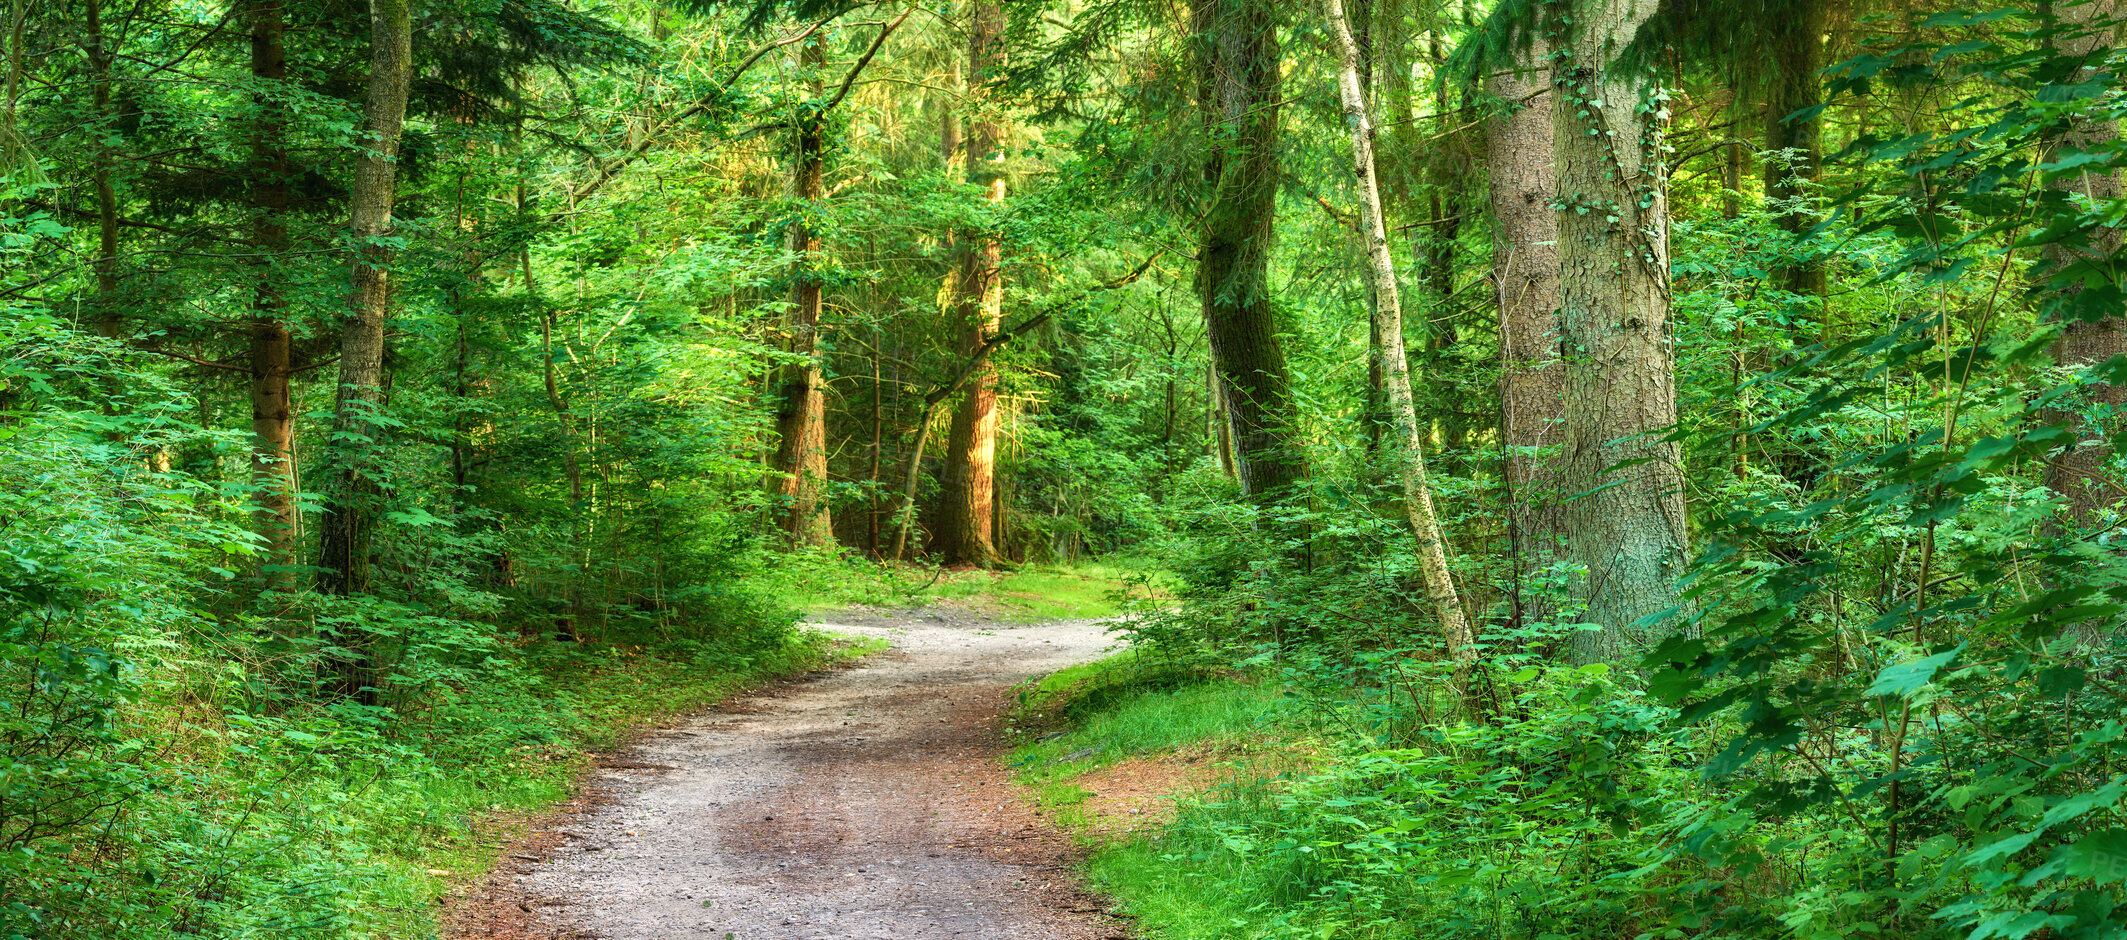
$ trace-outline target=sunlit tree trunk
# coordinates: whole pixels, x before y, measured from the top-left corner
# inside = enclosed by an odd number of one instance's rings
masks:
[[[1625,659],[1656,616],[1678,604],[1677,580],[1685,573],[1687,536],[1680,447],[1660,439],[1676,421],[1673,335],[1670,312],[1666,186],[1656,111],[1647,100],[1654,89],[1647,76],[1612,60],[1658,6],[1656,0],[1582,0],[1570,6],[1569,44],[1553,65],[1554,149],[1559,204],[1560,316],[1564,363],[1563,475],[1569,498],[1562,513],[1572,559],[1585,566],[1586,619],[1603,629],[1576,635],[1571,655],[1579,662]]]
[[[1192,12],[1199,59],[1198,101],[1206,122],[1205,177],[1209,201],[1199,225],[1197,287],[1233,444],[1233,463],[1243,494],[1258,503],[1274,500],[1305,476],[1305,459],[1297,438],[1295,403],[1267,280],[1276,199],[1280,183],[1280,51],[1274,6],[1267,0],[1194,0]]]
[[[1809,187],[1817,178],[1821,152],[1822,116],[1798,113],[1823,104],[1818,72],[1822,65],[1827,0],[1799,0],[1788,15],[1768,17],[1768,52],[1772,59],[1764,111],[1764,149],[1773,155],[1764,162],[1764,194],[1782,228],[1797,236],[1816,225],[1819,217],[1808,205]],[[1821,295],[1825,287],[1823,266],[1813,260],[1783,265],[1773,273],[1776,286],[1804,296]]]
[[[1559,355],[1558,215],[1551,205],[1556,183],[1552,161],[1553,121],[1549,91],[1540,69],[1546,53],[1539,47],[1525,54],[1518,69],[1493,77],[1490,92],[1507,103],[1508,112],[1493,119],[1486,128],[1490,204],[1495,220],[1492,278],[1496,290],[1501,359],[1499,384],[1501,441],[1504,449],[1503,477],[1508,493],[1507,516],[1513,562],[1509,601],[1517,621],[1540,621],[1550,618],[1554,606],[1530,588],[1530,574],[1556,561],[1563,539],[1557,457],[1562,430],[1564,368]]]
[[[1424,436],[1417,417],[1404,345],[1400,293],[1383,213],[1373,143],[1374,129],[1359,71],[1360,49],[1350,30],[1342,0],[1326,0],[1331,29],[1340,51],[1339,86],[1346,122],[1353,139],[1354,167],[1359,182],[1362,238],[1365,242],[1375,302],[1373,320],[1381,343],[1380,356],[1390,422],[1394,428],[1407,520],[1413,534],[1423,580],[1456,667],[1458,682],[1467,690],[1477,652],[1471,623],[1458,596],[1446,556],[1446,540],[1436,514],[1423,457]]]
[[[285,215],[290,203],[289,162],[283,147],[285,124],[282,106],[269,89],[256,97],[257,116],[252,130],[250,197],[252,243],[259,258],[253,291],[249,365],[253,431],[252,478],[257,491],[254,529],[263,541],[264,584],[275,591],[293,588],[297,525],[293,406],[291,401],[292,339],[285,319],[287,306],[275,265],[291,250]],[[258,0],[250,9],[250,64],[253,78],[266,90],[286,79],[283,8],[279,0]]]
[[[993,538],[995,448],[998,424],[996,376],[986,357],[977,375],[972,378],[953,416],[943,477],[937,546],[946,564],[967,564],[988,567],[998,560]],[[999,64],[1004,13],[995,0],[977,0],[970,6],[970,38],[967,73],[969,100],[975,112],[967,133],[967,178],[993,206],[1003,203],[1007,185],[1003,161],[1007,129],[985,92]],[[962,240],[954,317],[962,334],[962,352],[971,355],[999,330],[1003,290],[1000,272],[1001,244],[995,232]]]
[[[2097,519],[2101,509],[2127,496],[2127,490],[2110,466],[2114,453],[2107,440],[2108,428],[2092,425],[2071,411],[2050,412],[2047,419],[2077,428],[2079,441],[2047,461],[2045,484],[2064,498],[2062,520],[2072,526],[2085,526]],[[2127,352],[2127,324],[2115,316],[2094,321],[2070,320],[2050,350],[2057,364],[2072,368],[2088,367]],[[2100,56],[2112,46],[2110,30],[2092,31],[2089,24],[2111,20],[2117,14],[2117,0],[2097,0],[2071,4],[2053,3],[2050,8],[2058,16],[2064,35],[2055,42],[2056,54],[2080,57]],[[2049,155],[2064,149],[2099,151],[2115,144],[2119,127],[2111,121],[2075,120],[2045,143]],[[2057,266],[2081,260],[2107,261],[2120,251],[2122,240],[2118,227],[2095,228],[2088,246],[2072,247],[2056,243],[2046,246],[2046,260]],[[2053,180],[2047,185],[2102,206],[2122,196],[2121,177],[2113,172],[2086,172]],[[2127,406],[2127,386],[2093,382],[2082,396],[2087,410],[2117,414]]]
[[[350,594],[366,591],[369,585],[371,536],[377,512],[379,466],[374,457],[380,425],[386,320],[390,298],[389,250],[379,241],[390,232],[396,192],[396,162],[411,80],[411,29],[409,0],[371,0],[372,42],[370,71],[365,92],[362,153],[350,192],[355,252],[349,310],[341,335],[338,391],[327,461],[332,478],[321,525],[319,589],[325,593]]]
[[[791,226],[789,238],[797,267],[787,325],[787,350],[802,359],[781,368],[776,469],[783,473],[784,531],[794,547],[824,547],[833,544],[826,455],[825,379],[820,356],[818,331],[821,317],[823,283],[815,272],[823,246],[819,230],[811,217],[822,210],[824,196],[824,116],[805,109],[797,123],[792,161],[793,195],[799,203],[799,220]],[[825,59],[818,40],[810,40],[800,58],[814,74],[810,84],[810,99],[819,103],[825,90],[817,74]]]

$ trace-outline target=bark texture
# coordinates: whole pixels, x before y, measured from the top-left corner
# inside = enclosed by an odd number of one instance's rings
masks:
[[[1373,145],[1374,127],[1360,75],[1361,50],[1351,31],[1342,0],[1327,0],[1327,12],[1340,55],[1339,87],[1346,123],[1353,140],[1354,167],[1360,190],[1360,234],[1365,243],[1374,300],[1373,324],[1380,343],[1379,355],[1391,424],[1395,432],[1407,521],[1412,530],[1426,591],[1440,620],[1443,636],[1456,665],[1457,682],[1468,691],[1471,667],[1476,661],[1475,635],[1455,587],[1446,554],[1446,540],[1436,514],[1423,457],[1424,436],[1418,422],[1404,345],[1400,294],[1384,216]]]
[[[2063,411],[2047,415],[2047,419],[2076,429],[2079,443],[2056,455],[2046,467],[2046,485],[2064,498],[2062,523],[2079,527],[2092,523],[2103,508],[2127,496],[2127,489],[2110,466],[2115,453],[2107,441],[2107,428],[2097,426],[2077,414]],[[2070,368],[2085,368],[2127,352],[2127,325],[2114,316],[2095,321],[2071,320],[2049,350],[2057,363]],[[2056,42],[2056,54],[2079,57],[2101,56],[2112,45],[2110,31],[2093,31],[2088,25],[2117,15],[2117,0],[2097,0],[2053,7],[2064,33]],[[2061,150],[2099,150],[2111,145],[2119,135],[2114,122],[2077,120],[2046,142],[2048,155]],[[2086,246],[2073,247],[2056,243],[2045,248],[2046,261],[2064,266],[2080,259],[2103,260],[2117,253],[2123,245],[2119,229],[2097,228]],[[2052,181],[2049,186],[2100,204],[2121,197],[2121,178],[2113,172],[2088,172]],[[2116,413],[2127,406],[2127,387],[2095,382],[2084,391],[2085,411]]]
[[[1232,442],[1235,471],[1243,494],[1259,503],[1273,500],[1305,476],[1305,458],[1298,445],[1293,396],[1268,285],[1268,264],[1276,198],[1280,183],[1280,49],[1273,6],[1268,0],[1194,0],[1192,13],[1199,58],[1198,101],[1206,121],[1204,169],[1209,201],[1199,226],[1197,286]]]
[[[120,285],[119,265],[118,208],[114,178],[117,154],[109,142],[116,116],[112,106],[112,67],[114,55],[102,21],[100,0],[86,0],[83,51],[90,67],[92,104],[97,124],[94,131],[97,140],[91,181],[97,204],[98,246],[92,266],[96,280],[94,327],[99,336],[116,339],[122,334],[122,307],[118,293]]]
[[[943,478],[937,546],[946,564],[989,567],[998,560],[994,539],[995,450],[998,425],[996,375],[986,355],[953,414]],[[967,71],[969,98],[976,105],[967,126],[967,181],[983,190],[985,199],[993,205],[1002,204],[1008,187],[1003,165],[1007,128],[986,99],[986,87],[999,67],[1004,14],[995,0],[978,0],[970,6],[970,38]],[[962,353],[972,356],[1000,327],[1003,288],[1000,271],[1002,245],[994,232],[962,240],[953,316],[961,331]]]
[[[1548,52],[1538,46],[1524,54],[1519,70],[1500,74],[1490,81],[1490,92],[1507,103],[1508,111],[1492,119],[1486,127],[1489,198],[1496,224],[1492,277],[1496,293],[1502,366],[1498,389],[1501,404],[1500,433],[1505,452],[1502,474],[1508,493],[1507,515],[1514,576],[1508,599],[1517,621],[1547,620],[1555,611],[1555,603],[1531,589],[1530,574],[1559,560],[1564,542],[1558,452],[1563,436],[1564,365],[1560,358],[1558,222],[1552,157],[1554,133],[1550,93],[1538,69]]]
[[[1583,0],[1572,5],[1569,45],[1553,65],[1554,161],[1557,169],[1564,410],[1562,469],[1569,497],[1562,509],[1572,559],[1586,566],[1585,619],[1603,629],[1577,635],[1571,653],[1576,662],[1621,661],[1653,627],[1645,622],[1678,603],[1677,579],[1685,572],[1687,537],[1680,447],[1659,439],[1676,420],[1669,286],[1667,206],[1657,118],[1641,111],[1652,82],[1612,60],[1656,9],[1657,0]]]
[[[258,117],[252,129],[250,197],[252,242],[261,259],[252,293],[249,367],[253,433],[252,476],[255,494],[254,532],[262,539],[262,582],[272,590],[292,589],[299,521],[297,517],[293,411],[291,398],[292,340],[286,321],[286,302],[270,259],[285,256],[291,246],[284,216],[290,205],[290,163],[283,146],[285,122],[279,102],[269,92],[255,99]],[[286,79],[285,20],[280,0],[257,0],[250,10],[250,65],[253,78],[269,88]]]
[[[364,102],[364,148],[350,192],[355,253],[349,309],[340,344],[339,382],[328,462],[333,476],[321,524],[318,588],[324,593],[353,594],[368,590],[372,528],[377,514],[378,485],[373,455],[381,427],[377,420],[381,408],[386,321],[390,299],[389,252],[379,241],[390,232],[396,193],[397,158],[411,81],[411,28],[409,0],[371,0],[372,40],[371,61]],[[357,685],[359,677],[349,677],[349,685]]]
[[[818,349],[823,284],[815,272],[823,246],[818,229],[809,219],[824,198],[824,109],[808,109],[797,124],[792,159],[792,192],[800,204],[799,221],[790,227],[790,247],[797,258],[790,311],[786,325],[787,349],[802,360],[781,367],[779,376],[778,447],[775,466],[783,475],[784,529],[793,547],[825,547],[834,543],[828,495],[825,413],[825,380]],[[824,63],[819,42],[807,43],[801,60],[815,73]],[[810,94],[816,106],[824,97],[824,85],[815,77]]]
[[[1821,154],[1821,116],[1796,113],[1823,104],[1819,72],[1822,67],[1827,0],[1797,0],[1789,15],[1768,18],[1769,52],[1772,59],[1764,111],[1764,149],[1772,155],[1764,161],[1764,193],[1768,206],[1773,207],[1780,227],[1798,236],[1814,227],[1820,219],[1807,203],[1810,187],[1818,177]],[[1805,296],[1821,295],[1826,287],[1822,263],[1809,259],[1786,265],[1772,273],[1775,286]]]

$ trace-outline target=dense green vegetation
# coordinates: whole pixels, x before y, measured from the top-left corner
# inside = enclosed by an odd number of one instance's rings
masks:
[[[2116,4],[2103,0],[1986,9],[1826,0],[1501,2],[1194,0],[611,2],[460,0],[13,3],[0,41],[0,937],[411,937],[430,930],[436,880],[478,871],[488,818],[555,800],[590,750],[640,722],[851,651],[797,627],[799,610],[933,602],[1017,620],[1130,612],[1128,657],[1029,689],[1020,772],[1055,807],[1082,771],[1187,746],[1265,770],[1096,855],[1093,867],[1156,936],[2108,938],[2127,934],[2127,714],[2122,713],[2121,407],[2127,406]]]

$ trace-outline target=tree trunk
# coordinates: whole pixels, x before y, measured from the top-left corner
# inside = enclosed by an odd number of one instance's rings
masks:
[[[1585,619],[1602,629],[1577,635],[1571,654],[1577,662],[1623,661],[1660,615],[1678,604],[1677,580],[1685,573],[1687,536],[1680,447],[1659,439],[1676,421],[1668,267],[1666,187],[1653,108],[1642,106],[1653,86],[1647,77],[1611,60],[1655,11],[1656,0],[1587,0],[1573,5],[1567,55],[1554,61],[1554,159],[1559,190],[1560,322],[1565,356],[1563,461],[1564,491],[1581,495],[1565,502],[1563,518],[1573,559],[1585,566]]]
[[[252,478],[257,491],[254,529],[263,541],[262,582],[271,590],[293,589],[298,525],[296,498],[293,409],[291,400],[292,340],[285,320],[287,307],[275,266],[292,247],[283,215],[290,205],[289,162],[283,147],[285,118],[279,101],[269,91],[254,98],[258,114],[251,135],[251,239],[259,258],[252,296],[250,367],[253,441]],[[250,8],[251,76],[268,90],[286,79],[283,8],[279,0],[259,0]]]
[[[783,473],[784,530],[793,547],[829,547],[834,541],[827,488],[825,382],[818,340],[823,284],[815,272],[823,246],[818,228],[811,220],[824,198],[824,114],[806,110],[798,123],[793,160],[793,195],[800,203],[799,220],[790,227],[790,246],[797,259],[786,349],[802,360],[781,367],[776,469]],[[818,41],[807,42],[801,60],[814,73],[809,90],[814,103],[824,99],[824,86],[817,74],[825,59]]]
[[[1231,435],[1236,475],[1244,496],[1261,505],[1274,501],[1305,477],[1305,458],[1297,440],[1296,411],[1268,284],[1268,268],[1276,199],[1280,183],[1280,52],[1273,5],[1266,0],[1192,0],[1199,59],[1198,102],[1206,117],[1207,142],[1204,172],[1209,202],[1200,224],[1196,283]]]
[[[1796,116],[1796,112],[1823,104],[1818,72],[1822,66],[1826,0],[1799,0],[1790,15],[1770,17],[1772,69],[1765,102],[1764,149],[1772,154],[1764,163],[1764,191],[1767,204],[1775,213],[1780,227],[1797,236],[1815,226],[1819,219],[1808,203],[1809,187],[1817,178],[1821,152],[1821,115]],[[1815,298],[1826,289],[1822,264],[1815,261],[1800,261],[1782,266],[1773,272],[1773,285],[1794,293]]]
[[[2127,488],[2109,467],[2113,457],[2106,427],[2092,424],[2073,411],[2048,412],[2046,420],[2075,429],[2080,440],[2046,464],[2045,483],[2065,500],[2060,522],[2081,528],[2096,520],[2101,509],[2127,496]],[[2051,348],[2052,357],[2062,366],[2081,370],[2127,352],[2127,325],[2118,317],[2093,321],[2071,319]],[[2116,0],[2052,5],[2066,34],[2056,42],[2055,54],[2081,57],[2100,56],[2112,45],[2109,32],[2090,32],[2088,23],[2110,20],[2115,14]],[[2048,161],[2057,150],[2101,151],[2118,137],[2117,125],[2109,121],[2076,120],[2045,145]],[[2056,243],[2045,247],[2045,259],[2053,265],[2065,265],[2080,260],[2104,261],[2120,251],[2122,239],[2117,227],[2095,228],[2088,245],[2079,249]],[[2122,195],[2121,178],[2114,172],[2088,172],[2051,181],[2049,187],[2081,195],[2100,206]],[[2092,382],[2083,394],[2084,410],[2114,415],[2127,406],[2127,386]]]
[[[1403,452],[1399,457],[1407,519],[1413,533],[1423,580],[1454,662],[1458,683],[1468,695],[1471,669],[1476,660],[1475,636],[1456,590],[1446,556],[1446,540],[1437,519],[1423,459],[1423,438],[1413,398],[1404,343],[1399,289],[1384,216],[1373,148],[1374,129],[1359,71],[1361,51],[1351,32],[1341,0],[1326,0],[1330,24],[1340,52],[1339,86],[1346,122],[1353,138],[1354,166],[1360,189],[1361,235],[1365,242],[1375,303],[1373,320],[1381,343],[1380,356],[1391,421]]]
[[[328,461],[332,478],[321,525],[319,590],[344,595],[366,591],[369,585],[371,532],[377,512],[379,468],[373,454],[383,426],[377,420],[381,408],[386,319],[390,297],[389,252],[379,241],[390,232],[396,189],[396,162],[411,80],[411,30],[409,0],[371,0],[372,38],[371,64],[364,104],[364,148],[350,192],[355,252],[348,320],[342,329],[338,391]],[[361,694],[363,676],[348,675],[349,692]]]
[[[993,537],[995,444],[997,431],[996,376],[986,356],[954,413],[948,442],[937,545],[945,563],[991,567],[997,560]],[[1007,130],[990,102],[984,102],[985,88],[998,67],[1004,16],[995,0],[977,0],[971,5],[968,68],[969,101],[979,103],[967,137],[967,180],[982,189],[991,206],[1002,205],[1007,183],[1002,162]],[[963,354],[972,355],[1000,326],[1002,287],[1000,271],[1001,245],[996,233],[962,239],[955,318],[962,332]]]
[[[1531,590],[1530,575],[1556,562],[1564,539],[1557,448],[1561,441],[1564,367],[1560,360],[1559,327],[1556,303],[1559,295],[1558,218],[1554,209],[1553,130],[1550,95],[1538,69],[1548,53],[1540,48],[1530,50],[1515,71],[1491,79],[1491,92],[1508,103],[1509,112],[1492,120],[1486,129],[1490,204],[1496,221],[1492,277],[1496,291],[1502,368],[1499,380],[1500,424],[1513,581],[1508,598],[1516,622],[1546,622],[1556,610],[1553,601]]]
[[[92,264],[97,286],[94,302],[94,329],[99,336],[115,339],[122,333],[122,308],[119,300],[118,211],[114,177],[117,156],[108,139],[116,132],[111,100],[113,55],[102,21],[100,0],[86,0],[84,54],[90,68],[95,141],[92,186],[97,203],[98,249]]]

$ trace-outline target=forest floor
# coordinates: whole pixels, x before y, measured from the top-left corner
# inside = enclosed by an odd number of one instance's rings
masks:
[[[997,758],[1007,749],[998,723],[1018,682],[1097,657],[1112,641],[1092,620],[1016,623],[934,609],[893,613],[839,613],[815,617],[826,630],[887,640],[891,649],[850,667],[769,687],[648,735],[601,762],[581,796],[532,824],[487,880],[452,899],[446,935],[453,938],[649,940],[871,940],[875,938],[1022,938],[1026,940],[1119,940],[1129,935],[1078,879],[1078,849],[1069,834],[1038,817]]]

